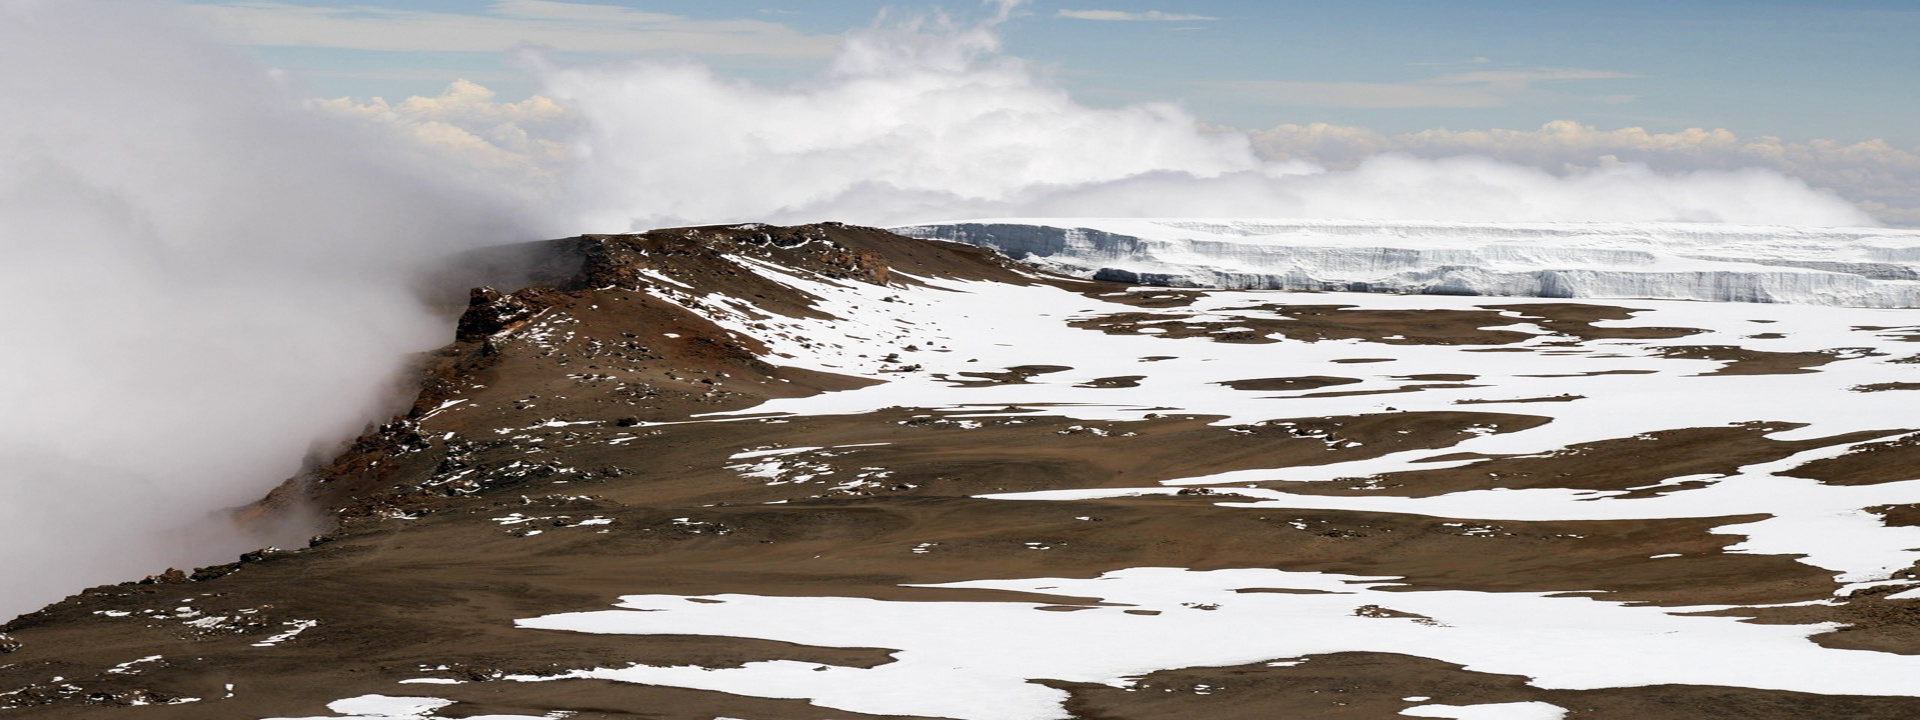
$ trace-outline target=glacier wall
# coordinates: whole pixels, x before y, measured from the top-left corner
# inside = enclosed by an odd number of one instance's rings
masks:
[[[1920,307],[1920,231],[1873,228],[1819,228],[1667,223],[1375,223],[1348,221],[1217,219],[1026,219],[1015,218],[935,223],[892,228],[902,235],[988,246],[1031,265],[1074,276],[1164,286],[1574,298],[1641,298],[1812,304],[1866,307]]]

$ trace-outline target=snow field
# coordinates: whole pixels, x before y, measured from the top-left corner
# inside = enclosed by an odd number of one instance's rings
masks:
[[[1920,320],[1912,310],[1628,300],[1606,302],[1642,312],[1601,326],[1695,328],[1704,332],[1670,340],[1589,340],[1575,344],[1513,311],[1498,326],[1534,336],[1524,342],[1487,347],[1338,340],[1249,344],[1070,328],[1072,321],[1141,312],[1187,323],[1286,319],[1286,304],[1351,305],[1361,309],[1457,309],[1561,300],[1216,291],[1183,308],[1147,309],[1051,287],[918,278],[922,287],[882,287],[806,276],[744,259],[744,267],[814,296],[829,319],[766,317],[742,299],[714,296],[674,298],[732,331],[768,341],[769,363],[885,379],[882,384],[703,416],[693,422],[869,412],[891,407],[924,408],[954,420],[1036,412],[1087,421],[1136,421],[1153,414],[1217,416],[1219,426],[1283,419],[1425,411],[1503,412],[1548,417],[1545,425],[1515,432],[1485,432],[1453,446],[1325,465],[1246,470],[1123,490],[1063,490],[988,496],[1015,502],[1091,498],[1278,480],[1308,482],[1447,465],[1423,460],[1451,453],[1530,454],[1664,430],[1762,421],[1806,426],[1772,433],[1777,439],[1809,439],[1870,430],[1887,440],[1911,432],[1910,391],[1857,392],[1858,385],[1920,382],[1919,345],[1902,339]],[[1806,639],[1828,625],[1762,625],[1683,613],[1726,608],[1634,606],[1583,596],[1390,589],[1394,580],[1264,569],[1194,571],[1178,568],[1129,568],[1090,579],[1040,578],[983,580],[947,585],[1103,599],[1116,605],[1053,613],[1019,602],[893,602],[847,597],[627,595],[616,609],[529,617],[521,626],[584,632],[752,637],[819,646],[896,648],[896,661],[868,669],[775,660],[731,668],[633,666],[583,669],[567,674],[810,701],[846,711],[991,719],[1060,718],[1063,693],[1027,681],[1046,678],[1128,686],[1129,679],[1160,669],[1241,664],[1353,650],[1403,653],[1458,663],[1477,671],[1525,675],[1542,688],[1594,688],[1683,683],[1835,694],[1914,695],[1920,657],[1821,648]],[[1706,482],[1645,499],[1574,489],[1482,490],[1427,497],[1304,495],[1268,488],[1233,488],[1220,498],[1225,507],[1344,509],[1487,520],[1614,520],[1766,514],[1768,519],[1718,529],[1747,536],[1731,551],[1799,556],[1854,589],[1882,584],[1920,558],[1920,528],[1887,528],[1866,506],[1920,502],[1920,479],[1866,486],[1831,486],[1782,474],[1805,463],[1851,451],[1853,443],[1820,447],[1718,478],[1670,478]],[[1827,352],[1834,360],[1801,374],[1708,375],[1726,362],[1665,357],[1663,347],[1727,345],[1768,352]],[[1369,395],[1328,395],[1316,390],[1243,392],[1219,383],[1254,378],[1325,376],[1357,379],[1335,391],[1397,390],[1416,383],[1408,375],[1471,374],[1466,386]],[[1552,718],[1563,712],[1542,702],[1454,707],[1440,699],[1405,711],[1413,717]],[[777,481],[812,448],[771,448],[737,453],[742,475]],[[1064,366],[1017,384],[960,386],[966,372],[990,373],[1025,365]],[[1144,376],[1126,390],[1082,386],[1093,379]],[[1562,394],[1580,397],[1569,402],[1497,403]],[[1385,607],[1414,617],[1370,617],[1367,606]],[[1247,588],[1289,588],[1309,593],[1238,593]]]
[[[1920,306],[1920,230],[1717,225],[1700,223],[1521,223],[1395,222],[1236,219],[1004,218],[933,223],[894,229],[909,236],[982,244],[1047,269],[1084,277],[1107,269],[1181,286],[1280,289],[1367,289],[1372,291],[1501,296],[1680,299],[1886,307]]]

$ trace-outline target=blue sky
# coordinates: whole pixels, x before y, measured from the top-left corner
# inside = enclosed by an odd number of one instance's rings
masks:
[[[1850,143],[1882,137],[1901,148],[1920,144],[1920,96],[1909,90],[1920,56],[1920,3],[1763,0],[1617,3],[1475,0],[1445,3],[1392,0],[1335,3],[1205,0],[1182,2],[1040,2],[1024,3],[1000,30],[1007,54],[1026,59],[1084,103],[1106,105],[1152,100],[1177,100],[1205,122],[1251,129],[1321,122],[1398,134],[1428,129],[1532,129],[1557,119],[1605,129],[1634,126],[1664,133],[1691,127],[1726,128],[1743,137],[1774,135],[1795,142],[1821,138]],[[942,8],[964,21],[992,14],[978,3],[799,2],[791,0],[600,0],[596,2],[413,0],[195,0],[192,4],[231,40],[294,76],[317,96],[434,95],[457,77],[481,82],[511,100],[535,91],[533,80],[514,66],[511,48],[527,41],[564,60],[589,62],[657,52],[693,57],[727,74],[774,85],[804,79],[821,69],[843,31]]]

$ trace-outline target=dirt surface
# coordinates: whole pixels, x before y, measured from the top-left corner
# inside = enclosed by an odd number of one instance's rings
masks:
[[[456,702],[432,717],[566,712],[577,718],[877,718],[800,700],[560,676],[574,670],[634,665],[738,668],[773,660],[867,669],[898,662],[898,647],[828,647],[718,634],[602,635],[515,627],[515,620],[609,608],[624,595],[832,597],[909,602],[1033,603],[1060,614],[1103,605],[1103,598],[922,585],[1002,578],[1093,578],[1129,568],[1274,569],[1395,579],[1390,592],[1548,593],[1650,607],[1737,606],[1721,612],[1766,623],[1844,623],[1817,643],[1897,655],[1920,653],[1920,603],[1859,590],[1833,603],[1835,574],[1787,555],[1731,551],[1744,537],[1725,528],[1767,519],[1761,514],[1618,520],[1492,520],[1400,512],[1247,506],[1264,489],[1304,496],[1427,498],[1479,491],[1582,490],[1653,499],[1817,448],[1856,443],[1859,449],[1802,465],[1790,474],[1837,486],[1909,481],[1919,458],[1910,428],[1781,439],[1798,426],[1766,420],[1603,439],[1527,456],[1447,452],[1465,441],[1535,430],[1555,421],[1534,409],[1582,402],[1580,394],[1499,396],[1482,374],[1394,366],[1387,388],[1286,367],[1213,383],[1218,391],[1360,398],[1470,388],[1476,395],[1439,410],[1380,409],[1249,422],[1167,408],[1126,420],[1080,420],[1049,403],[999,403],[803,414],[761,412],[764,403],[864,388],[923,374],[915,358],[961,352],[906,324],[843,351],[873,372],[832,372],[789,365],[772,349],[830,342],[791,330],[785,319],[836,317],[819,296],[754,271],[757,262],[829,283],[900,289],[941,279],[1056,287],[1133,310],[1093,313],[1063,325],[1098,334],[1158,334],[1173,355],[1142,357],[1141,373],[1068,381],[1124,404],[1187,344],[1367,341],[1333,373],[1399,362],[1391,346],[1482,346],[1524,353],[1570,352],[1591,341],[1630,342],[1684,338],[1699,329],[1626,326],[1636,311],[1599,303],[1491,303],[1469,310],[1365,310],[1312,295],[1240,308],[1252,317],[1207,320],[1191,310],[1205,291],[1146,290],[1045,277],[978,249],[833,224],[691,228],[628,236],[586,236],[542,244],[545,284],[511,291],[476,289],[449,345],[422,361],[418,400],[306,474],[289,480],[242,517],[316,506],[334,522],[307,547],[251,553],[240,561],[91,589],[0,627],[0,718],[248,718],[328,716],[327,703],[366,694],[433,696]],[[1407,654],[1336,652],[1238,665],[1153,670],[1126,687],[1032,678],[1066,693],[1065,712],[1076,718],[1389,718],[1420,704],[1553,703],[1573,718],[1904,718],[1920,716],[1920,700],[1672,684],[1571,691]],[[1859,354],[1681,345],[1648,355],[1721,362],[1717,374],[1806,373]],[[1192,477],[1277,469],[1307,469],[1415,453],[1467,463],[1305,483],[1270,478],[1196,485]],[[1070,375],[1074,366],[1034,363],[927,376],[954,393],[1016,392]],[[1157,492],[1023,502],[981,495],[1145,488]],[[1369,623],[1439,623],[1384,601],[1358,610]],[[1915,504],[1871,508],[1889,526],[1920,525]],[[750,325],[724,325],[701,308],[751,307]],[[1502,327],[1528,323],[1565,337],[1522,348],[1538,334]],[[1653,371],[1604,368],[1563,377],[1629,377]]]
[[[1567,709],[1565,717],[1619,720],[1653,717],[1682,717],[1733,720],[1796,720],[1819,717],[1894,719],[1920,714],[1920,701],[1909,698],[1842,698],[1794,693],[1672,685],[1602,690],[1545,690],[1528,685],[1525,677],[1476,673],[1436,660],[1381,653],[1336,653],[1282,661],[1281,667],[1265,664],[1161,671],[1147,675],[1132,687],[1123,689],[1091,684],[1057,684],[1073,693],[1068,708],[1079,718],[1146,720],[1205,717],[1226,720],[1289,717],[1367,720],[1406,717],[1402,711],[1420,706],[1544,702]]]
[[[1190,316],[1155,313],[1120,313],[1073,322],[1072,326],[1119,334],[1151,334],[1170,339],[1207,337],[1219,342],[1272,343],[1275,335],[1291,339],[1316,341],[1364,338],[1386,344],[1491,345],[1524,341],[1532,336],[1525,333],[1487,328],[1511,324],[1515,321],[1491,310],[1367,310],[1344,305],[1275,305],[1235,308],[1231,310],[1274,313],[1280,318],[1241,317],[1228,321],[1197,320]]]
[[[1795,428],[1783,425],[1756,423],[1726,428],[1690,428],[1574,445],[1543,455],[1495,458],[1460,467],[1390,474],[1325,483],[1289,485],[1293,491],[1332,494],[1374,494],[1385,490],[1399,496],[1426,497],[1467,489],[1570,488],[1625,492],[1621,497],[1651,497],[1705,484],[1711,476],[1729,476],[1744,466],[1778,460],[1809,449],[1882,437],[1898,430],[1872,431],[1847,436],[1783,442],[1767,436]],[[1877,477],[1896,477],[1904,472],[1853,454],[1832,460],[1809,463],[1798,471],[1863,483]],[[1826,470],[1843,460],[1851,461],[1844,469]]]
[[[1358,379],[1321,376],[1303,377],[1265,378],[1225,381],[1220,384],[1239,390],[1248,391],[1281,391],[1304,390],[1362,382]]]
[[[1814,372],[1816,368],[1834,361],[1841,355],[1836,352],[1772,352],[1729,346],[1675,346],[1664,349],[1667,357],[1721,361],[1727,364],[1703,374],[1717,375],[1793,374]]]
[[[1790,475],[1815,479],[1833,485],[1864,485],[1903,481],[1920,478],[1920,444],[1920,432],[1883,441],[1864,444],[1845,454],[1836,457],[1812,461],[1789,471]]]
[[[1597,303],[1517,303],[1513,304],[1486,304],[1485,308],[1509,312],[1523,319],[1537,323],[1544,329],[1586,340],[1642,340],[1679,338],[1699,334],[1701,330],[1693,328],[1601,325],[1595,323],[1610,321],[1614,322],[1631,320],[1637,312],[1631,309]]]

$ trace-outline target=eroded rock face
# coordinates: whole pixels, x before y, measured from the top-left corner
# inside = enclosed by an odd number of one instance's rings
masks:
[[[1914,554],[1904,536],[1920,494],[1894,464],[1917,434],[1901,389],[1919,320],[1840,309],[1569,302],[1148,289],[1038,275],[979,249],[832,223],[788,228],[748,225],[564,238],[512,255],[540,258],[539,285],[475,288],[450,344],[422,358],[417,394],[405,411],[322,457],[250,512],[306,508],[327,527],[303,549],[254,551],[230,563],[92,589],[0,627],[0,709],[51,718],[329,716],[370,695],[417,699],[416,716],[653,714],[676,717],[1266,717],[1278,709],[1310,717],[1388,718],[1422,706],[1510,704],[1634,718],[1917,717]],[[1597,689],[1552,689],[1569,675]]]
[[[657,273],[685,276],[717,275],[722,278],[740,276],[730,257],[747,257],[773,261],[782,266],[820,275],[878,284],[887,283],[888,263],[884,253],[865,247],[888,235],[882,231],[830,223],[783,228],[756,224],[663,230],[637,235],[587,235],[568,240],[583,259],[581,273],[565,285],[570,288],[644,288],[659,280]]]
[[[530,318],[538,309],[534,304],[513,295],[503,294],[493,288],[483,286],[472,289],[467,309],[459,318],[457,329],[457,340],[464,342],[476,341],[507,329]]]

